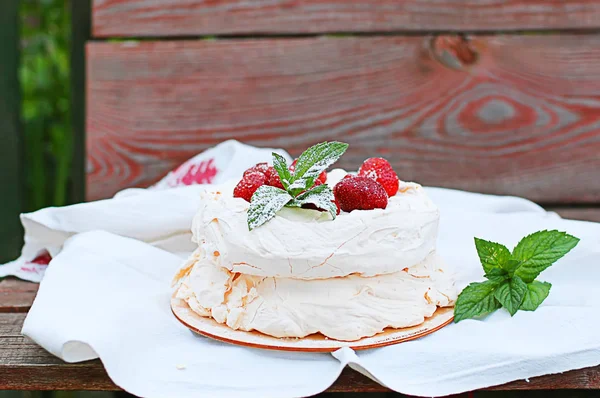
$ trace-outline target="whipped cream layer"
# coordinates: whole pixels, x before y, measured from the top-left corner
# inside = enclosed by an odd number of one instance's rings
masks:
[[[351,275],[371,276],[398,272],[421,262],[435,250],[439,218],[439,210],[428,197],[420,185],[412,183],[401,183],[398,194],[390,198],[387,208],[363,211],[343,212],[333,221],[328,213],[305,209],[283,208],[275,217],[259,227],[249,232],[247,224],[247,212],[249,205],[244,199],[232,197],[233,186],[223,186],[204,193],[201,206],[193,221],[192,231],[194,241],[210,256],[217,266],[233,272],[249,275],[301,279],[321,279]],[[339,168],[328,173],[328,184],[333,186],[347,173]]]
[[[435,312],[438,306],[451,306],[456,298],[456,291],[450,275],[442,269],[439,258],[433,253],[420,263],[404,271],[372,277],[351,276],[321,280],[306,280],[266,277],[234,273],[214,263],[214,257],[205,255],[199,248],[190,258],[180,271],[175,280],[178,284],[177,297],[186,301],[192,310],[202,316],[211,317],[233,329],[248,331],[254,330],[276,337],[302,337],[319,332],[332,339],[351,341],[381,333],[387,327],[400,328],[418,325]]]

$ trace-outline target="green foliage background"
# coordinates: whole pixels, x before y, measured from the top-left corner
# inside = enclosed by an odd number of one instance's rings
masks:
[[[24,132],[25,148],[26,201],[24,211],[31,211],[47,206],[62,205],[66,204],[72,149],[72,131],[70,123],[69,100],[69,54],[71,30],[70,9],[70,0],[21,0],[21,66],[19,72],[22,90],[22,120]]]

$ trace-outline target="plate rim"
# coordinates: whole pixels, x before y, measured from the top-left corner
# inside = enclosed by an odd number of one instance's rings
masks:
[[[347,341],[331,339],[327,340],[344,344],[343,346],[327,347],[305,347],[279,346],[272,344],[262,344],[238,340],[227,337],[217,335],[202,330],[195,326],[188,323],[177,313],[176,308],[181,306],[179,304],[183,303],[188,310],[193,312],[186,301],[172,296],[170,302],[171,312],[178,321],[194,333],[219,341],[239,346],[277,351],[298,352],[333,352],[345,347],[347,347],[357,351],[383,347],[410,341],[429,335],[438,331],[453,322],[454,318],[453,313],[449,319],[420,333],[397,339],[393,339],[366,345],[360,345],[360,342],[366,339],[375,337],[378,335],[369,336],[353,341]],[[241,330],[236,330],[236,332],[250,335],[254,335],[258,334],[270,338],[277,338],[258,331],[249,332]],[[440,312],[447,312],[454,307],[438,307],[431,317],[426,318],[426,320],[430,319]],[[209,324],[217,322],[212,318],[200,316],[199,314],[194,313],[200,320]],[[399,331],[410,328],[386,328],[385,330],[389,329]],[[229,327],[224,324],[223,327]],[[420,326],[419,324],[412,327]]]

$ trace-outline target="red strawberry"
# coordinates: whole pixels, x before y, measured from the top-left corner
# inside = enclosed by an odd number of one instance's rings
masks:
[[[269,173],[268,177],[267,178],[267,185],[268,185],[282,189],[285,189],[277,172],[273,169],[273,171]]]
[[[255,172],[259,172],[266,175],[268,177],[267,173],[270,167],[269,166],[266,162],[262,162],[264,163],[259,163],[252,167],[248,169],[244,172],[244,176],[248,173]]]
[[[353,178],[343,179],[334,187],[334,193],[335,197],[339,203],[341,210],[348,212],[355,210],[370,210],[378,208],[385,209],[388,203],[388,196],[384,188],[379,183],[372,179],[364,177],[357,177]]]
[[[316,181],[320,181],[321,185],[322,184],[326,183],[327,179],[327,172],[325,171],[323,171],[318,177]],[[294,160],[292,164],[289,168],[290,171],[295,171],[295,167],[297,162],[297,158],[296,160]],[[317,185],[316,183],[315,186]]]
[[[264,173],[266,177],[267,181],[268,182],[272,176],[278,176],[278,174],[276,170],[275,170],[273,166],[270,166]]]
[[[233,192],[233,196],[245,199],[246,201],[250,202],[252,196],[257,189],[261,186],[265,184],[266,178],[264,174],[258,171],[247,171],[244,175],[242,179],[236,186]]]
[[[376,181],[383,186],[389,197],[396,195],[399,185],[398,177],[397,175],[388,161],[382,158],[368,158],[363,164],[359,170],[358,176],[370,178]]]

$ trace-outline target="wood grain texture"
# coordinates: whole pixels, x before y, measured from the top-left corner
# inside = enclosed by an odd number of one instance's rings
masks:
[[[563,29],[596,28],[600,26],[600,0],[521,0],[487,1],[447,0],[434,1],[426,0],[273,0],[268,2],[248,0],[214,0],[208,1],[164,0],[93,0],[93,34],[98,37],[183,36],[213,34],[282,33],[419,31],[460,30],[496,30]]]
[[[600,222],[600,207],[594,208],[579,208],[551,207],[546,210],[557,212],[562,218],[586,221]]]
[[[0,280],[0,313],[13,312],[24,313],[28,311],[32,304],[37,292],[39,286],[38,284],[24,281],[10,277]]]
[[[230,137],[255,145],[284,147],[296,156],[310,145],[320,141],[338,139],[350,143],[350,148],[337,165],[356,170],[365,158],[378,155],[390,159],[401,179],[480,192],[523,196],[542,203],[594,203],[600,201],[600,155],[600,35],[481,36],[464,43],[445,36],[434,40],[426,36],[363,38],[310,38],[294,39],[102,43],[88,43],[87,154],[87,199],[105,198],[126,187],[150,185],[189,157]]]
[[[120,390],[117,386],[110,380],[100,361],[96,360],[77,363],[66,363],[46,351],[29,339],[19,334],[26,314],[0,314],[0,389],[17,390]],[[593,367],[559,374],[533,378],[529,382],[519,381],[491,388],[488,390],[539,390],[562,389],[600,389],[600,367]],[[382,392],[390,390],[347,367],[338,380],[326,391],[333,392]]]

